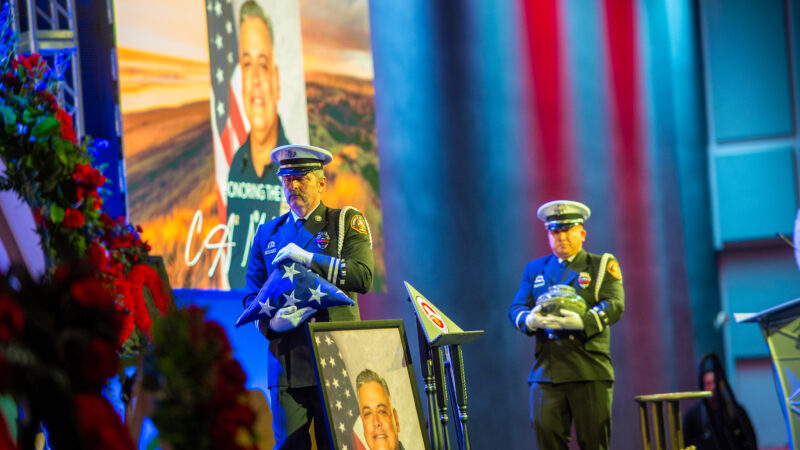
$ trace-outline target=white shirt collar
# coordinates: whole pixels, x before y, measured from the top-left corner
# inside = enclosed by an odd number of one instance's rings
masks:
[[[569,264],[576,258],[577,254],[576,252],[576,254],[566,260],[567,264]],[[565,261],[565,260],[558,258],[559,263],[561,263]],[[579,251],[578,253],[580,253]]]
[[[321,201],[318,201],[317,205],[309,211],[306,215],[302,217],[298,217],[295,213],[294,211],[290,210],[290,212],[295,222],[299,219],[301,218],[307,221],[307,220],[319,206],[321,203]]]

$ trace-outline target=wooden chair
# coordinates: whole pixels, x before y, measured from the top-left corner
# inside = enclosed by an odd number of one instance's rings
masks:
[[[679,400],[707,398],[712,396],[711,391],[694,391],[690,392],[684,392],[644,395],[636,396],[635,400],[639,405],[643,450],[667,450],[664,420],[663,403],[667,404],[667,419],[669,423],[669,430],[672,450],[687,450],[694,449],[694,446],[684,448],[681,412],[679,406]],[[653,447],[649,431],[650,425],[647,408],[648,403],[653,414],[653,428],[655,447]]]

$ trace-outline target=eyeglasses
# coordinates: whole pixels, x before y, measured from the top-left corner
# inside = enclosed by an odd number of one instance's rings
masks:
[[[306,172],[306,174],[286,175],[280,177],[284,185],[288,185],[295,181],[300,182],[298,183],[303,184],[309,181],[309,176]]]

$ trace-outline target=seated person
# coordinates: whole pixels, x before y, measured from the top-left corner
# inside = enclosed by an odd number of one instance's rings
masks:
[[[712,396],[701,400],[689,410],[683,420],[684,430],[684,446],[694,445],[699,450],[733,450],[758,449],[756,436],[746,411],[737,403],[734,394],[727,381],[724,370],[717,355],[712,353],[703,357],[699,366],[699,389],[712,391]]]

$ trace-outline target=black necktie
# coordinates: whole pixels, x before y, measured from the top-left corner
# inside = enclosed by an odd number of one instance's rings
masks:
[[[296,220],[295,224],[296,228],[296,229],[299,233],[302,229],[303,230],[305,219],[299,218],[301,219]]]
[[[559,280],[561,281],[564,279],[567,272],[567,267],[568,263],[567,259],[559,262],[559,266],[561,271],[561,275]]]

